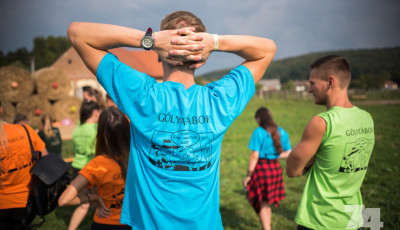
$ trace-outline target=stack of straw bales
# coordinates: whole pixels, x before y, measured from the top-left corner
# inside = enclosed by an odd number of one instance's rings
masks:
[[[60,122],[64,119],[68,119],[74,123],[78,122],[79,116],[79,111],[81,104],[81,99],[70,96],[71,86],[71,81],[68,76],[61,71],[53,68],[43,68],[31,74],[21,68],[13,66],[0,67],[0,99],[3,104],[3,115],[0,117],[7,122],[12,122],[13,118],[16,113],[22,113],[28,116],[30,125],[37,128],[40,127],[40,120],[43,114],[50,114],[53,118]]]
[[[21,68],[14,66],[8,66],[0,68],[0,97],[2,100],[17,103],[23,100],[27,97],[32,94],[34,87],[33,80],[30,75],[27,71]]]

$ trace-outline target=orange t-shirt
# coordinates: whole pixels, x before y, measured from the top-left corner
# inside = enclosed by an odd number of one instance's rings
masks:
[[[94,215],[94,222],[101,224],[116,225],[120,225],[120,217],[124,195],[125,185],[125,181],[122,176],[121,169],[117,162],[110,158],[106,156],[97,156],[88,163],[79,173],[89,180],[89,187],[97,187],[97,192],[102,198],[104,202],[106,207],[111,209],[112,213],[109,217],[105,218],[101,218],[97,215]]]
[[[27,199],[29,191],[28,184],[30,183],[31,177],[30,170],[32,166],[32,155],[28,137],[26,131],[21,125],[9,124],[4,124],[4,128],[8,139],[8,144],[6,149],[0,148],[1,165],[0,168],[0,209],[21,208],[26,206]],[[43,151],[45,148],[45,144],[34,130],[30,126],[26,125],[30,135],[33,146],[36,151]]]

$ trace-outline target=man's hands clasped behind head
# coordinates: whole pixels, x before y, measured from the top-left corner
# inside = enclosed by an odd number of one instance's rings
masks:
[[[156,41],[154,49],[161,59],[166,62],[172,65],[183,65],[184,62],[195,62],[188,67],[190,68],[198,68],[205,64],[205,63],[213,49],[213,47],[209,44],[212,44],[212,35],[205,33],[196,33],[194,27],[188,27],[175,30],[167,30],[155,32],[155,39]]]

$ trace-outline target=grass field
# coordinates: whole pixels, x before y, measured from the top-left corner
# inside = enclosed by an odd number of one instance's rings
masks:
[[[255,110],[261,106],[266,106],[271,110],[277,123],[289,133],[292,147],[300,140],[303,129],[312,116],[320,112],[325,111],[325,107],[315,105],[310,101],[280,100],[260,100],[255,97],[233,124],[225,135],[222,147],[220,171],[221,177],[220,185],[221,191],[221,213],[225,229],[261,229],[258,217],[255,213],[246,199],[241,182],[246,173],[250,151],[247,146],[253,130],[257,127],[254,117]],[[384,229],[400,229],[400,172],[399,168],[400,156],[397,148],[400,144],[400,105],[359,105],[359,107],[370,112],[375,122],[376,144],[370,162],[366,178],[362,187],[363,200],[366,208],[380,208],[381,215],[380,219],[384,224]],[[272,207],[272,229],[280,229],[284,230],[295,229],[296,225],[294,221],[298,204],[304,187],[305,177],[299,178],[288,178],[285,174],[286,199],[280,203],[279,208]],[[74,207],[58,208],[46,217],[46,222],[41,229],[66,229]],[[70,156],[73,148],[70,141],[66,141],[63,148],[64,156]],[[93,210],[85,220],[79,229],[90,229]],[[280,160],[281,166],[285,168],[285,160]]]

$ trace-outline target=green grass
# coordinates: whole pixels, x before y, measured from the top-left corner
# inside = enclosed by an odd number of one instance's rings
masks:
[[[241,182],[246,173],[250,152],[247,146],[253,131],[257,126],[254,117],[255,110],[261,106],[266,106],[271,110],[277,123],[289,133],[292,147],[300,140],[303,129],[310,119],[319,112],[325,111],[325,107],[314,105],[312,101],[269,99],[271,100],[260,100],[255,97],[246,108],[242,115],[237,118],[225,135],[222,146],[220,172],[221,176],[220,185],[221,198],[220,203],[222,218],[225,229],[262,229],[258,217],[246,199]],[[380,208],[381,214],[380,220],[385,224],[383,229],[400,229],[400,189],[399,168],[400,158],[398,148],[400,144],[399,134],[400,126],[400,105],[360,105],[359,107],[370,112],[375,122],[375,129],[376,141],[366,177],[361,189],[364,202],[366,208]],[[272,229],[280,229],[284,230],[297,228],[294,220],[306,178],[289,178],[284,174],[286,194],[286,199],[281,202],[279,208],[272,207]],[[46,217],[46,222],[41,229],[66,229],[74,207],[58,208]],[[65,141],[63,147],[63,157],[72,156],[73,148],[71,141]],[[80,229],[90,229],[93,210],[82,223]],[[280,160],[281,166],[285,169],[285,160]]]

